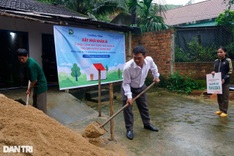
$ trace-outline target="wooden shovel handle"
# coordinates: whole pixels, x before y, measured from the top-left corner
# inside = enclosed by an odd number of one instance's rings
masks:
[[[121,112],[121,111],[127,107],[128,107],[129,104],[127,102],[125,105],[110,117],[110,118],[100,125],[100,127],[101,127],[105,126],[108,122]],[[135,97],[134,96],[133,101],[134,101],[138,98],[150,88],[156,83],[154,82],[153,82],[148,86],[147,87],[147,88],[140,93]]]
[[[29,94],[27,94],[26,101],[26,105],[28,105],[29,101]],[[28,81],[28,90],[29,88],[31,83],[32,82]]]

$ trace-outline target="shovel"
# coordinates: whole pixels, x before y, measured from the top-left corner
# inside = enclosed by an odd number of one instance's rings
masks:
[[[26,107],[28,105],[29,101],[29,94],[27,94],[26,101]],[[28,84],[28,88],[29,90],[30,86],[31,83],[29,79]]]
[[[26,99],[26,103],[23,99],[19,98],[21,99],[15,99],[15,101],[19,102],[19,103],[27,106],[29,101],[29,94],[27,94]],[[30,83],[32,82],[28,81],[28,89],[30,87]]]
[[[130,104],[126,103],[124,106],[115,113],[107,120],[104,123],[100,124],[100,123],[96,121],[88,125],[85,130],[83,134],[84,137],[92,138],[96,138],[106,133],[107,131],[104,127],[105,125],[117,115]],[[134,101],[138,98],[150,88],[156,83],[154,82],[152,82],[148,87],[135,97],[133,98],[133,102]]]

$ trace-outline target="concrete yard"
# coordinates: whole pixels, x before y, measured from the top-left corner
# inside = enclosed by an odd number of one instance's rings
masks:
[[[151,118],[151,123],[161,130],[158,132],[152,132],[144,129],[136,106],[134,109],[135,120],[134,125],[134,140],[128,140],[125,135],[126,131],[124,125],[123,115],[122,112],[114,118],[114,141],[109,141],[110,133],[108,132],[100,138],[107,141],[98,146],[105,148],[123,148],[128,151],[128,155],[139,156],[224,156],[233,155],[234,151],[233,145],[234,143],[234,100],[230,101],[228,117],[226,118],[221,118],[214,114],[218,107],[215,98],[211,98],[200,96],[188,96],[171,93],[161,89],[152,88],[147,92]],[[108,119],[109,109],[109,102],[102,102],[102,116],[98,118],[97,103],[78,99],[71,94],[63,91],[59,91],[57,87],[50,87],[48,93],[48,115],[58,121],[62,124],[77,132],[82,133],[86,126],[93,121],[98,121],[101,123]],[[24,89],[13,90],[1,91],[1,93],[11,98],[16,99],[21,98],[25,100],[26,98]],[[115,93],[114,107],[115,111],[121,108],[121,97],[119,93]],[[109,123],[105,127],[109,132]],[[30,98],[30,103],[32,102]]]

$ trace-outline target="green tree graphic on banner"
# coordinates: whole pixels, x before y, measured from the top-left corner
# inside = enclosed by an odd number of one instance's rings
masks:
[[[76,65],[78,64],[74,63],[72,68],[71,69],[72,73],[71,71],[71,76],[75,77],[76,81],[78,81],[78,77],[81,75],[80,68]]]

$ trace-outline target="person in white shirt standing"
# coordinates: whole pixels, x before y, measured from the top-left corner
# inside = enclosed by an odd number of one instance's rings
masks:
[[[123,73],[122,94],[122,98],[123,106],[127,103],[130,105],[123,110],[125,125],[127,131],[126,135],[128,139],[132,140],[134,136],[133,132],[134,116],[132,111],[133,103],[133,98],[135,97],[145,89],[146,89],[145,80],[148,74],[149,70],[151,70],[154,79],[153,80],[154,82],[159,83],[160,81],[159,77],[160,75],[158,71],[157,65],[153,61],[152,57],[148,56],[146,56],[146,51],[144,47],[140,45],[133,49],[133,58],[124,64]],[[144,128],[153,131],[159,131],[159,129],[153,126],[150,122],[150,118],[146,93],[143,93],[140,97],[136,99],[136,103],[141,116],[143,122]]]

